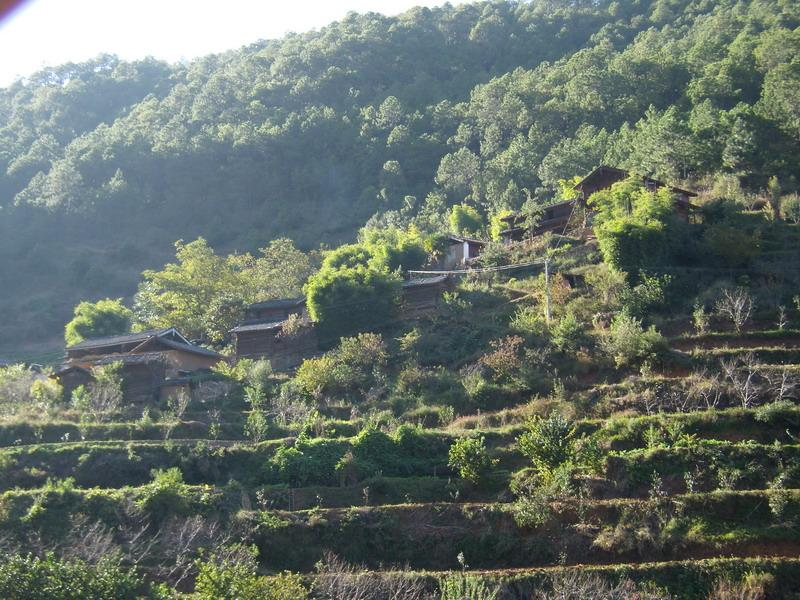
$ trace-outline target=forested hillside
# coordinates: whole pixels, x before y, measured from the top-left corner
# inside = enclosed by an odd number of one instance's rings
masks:
[[[753,192],[777,175],[785,192],[794,192],[800,159],[800,8],[791,0],[741,2],[700,0],[583,1],[537,0],[529,3],[501,2],[412,10],[397,17],[354,14],[317,32],[293,35],[174,66],[151,60],[127,63],[110,56],[42,71],[0,92],[0,348],[58,336],[77,299],[132,295],[142,269],[160,266],[172,255],[174,240],[204,236],[218,251],[251,251],[282,235],[306,249],[349,240],[374,213],[392,211],[385,220],[419,212],[444,215],[443,207],[465,201],[488,215],[521,205],[529,196],[544,204],[558,190],[558,181],[604,162],[698,185],[726,173]]]

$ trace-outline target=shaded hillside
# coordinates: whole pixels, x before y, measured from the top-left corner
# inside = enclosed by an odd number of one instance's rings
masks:
[[[125,63],[111,57],[41,72],[0,92],[0,322],[0,346],[11,347],[23,339],[55,337],[80,298],[131,295],[141,269],[160,265],[171,255],[173,240],[203,235],[220,250],[252,250],[279,236],[290,236],[305,248],[348,240],[373,213],[405,207],[417,212],[433,192],[452,204],[466,199],[488,213],[520,206],[528,193],[545,203],[560,180],[605,161],[676,179],[725,172],[758,189],[774,174],[791,192],[798,167],[797,63],[800,16],[794,3],[782,1],[738,2],[681,1],[567,2],[541,0],[528,3],[485,3],[410,11],[397,17],[353,14],[327,28],[173,66],[153,61]]]

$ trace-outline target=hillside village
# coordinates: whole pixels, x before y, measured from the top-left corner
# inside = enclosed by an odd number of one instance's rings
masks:
[[[174,325],[93,337],[67,345],[64,363],[54,369],[7,366],[0,383],[5,394],[16,388],[15,413],[0,424],[5,513],[0,528],[14,539],[52,549],[46,539],[81,539],[80,559],[109,545],[120,558],[120,568],[134,564],[138,536],[145,535],[150,553],[137,565],[176,589],[217,589],[208,570],[300,596],[323,586],[345,586],[329,597],[355,598],[362,583],[384,599],[404,580],[409,599],[449,588],[478,600],[513,596],[543,586],[577,586],[581,594],[652,594],[652,598],[718,598],[724,586],[760,597],[786,597],[798,580],[796,517],[800,508],[797,465],[800,317],[797,271],[800,230],[767,197],[746,207],[603,165],[570,185],[573,198],[498,219],[493,240],[456,227],[436,238],[435,252],[418,254],[413,238],[404,246],[348,246],[328,251],[300,297],[264,300],[244,305],[218,340],[190,340]],[[106,299],[90,314],[83,303],[67,333],[132,326],[128,308]],[[352,283],[378,255],[401,256],[417,267],[379,272]],[[756,244],[758,250],[745,262],[731,262],[731,245]],[[632,278],[620,269],[639,260],[640,275]],[[100,506],[104,507],[95,525],[80,525]],[[254,554],[219,554],[252,545]],[[137,533],[136,522],[144,517],[154,524]],[[340,292],[315,296],[315,286]]]
[[[307,309],[305,297],[276,299],[255,303],[245,307],[242,321],[230,330],[233,354],[226,356],[192,343],[172,327],[86,340],[67,347],[67,361],[52,374],[69,397],[78,385],[87,385],[92,379],[91,368],[119,361],[127,399],[144,404],[161,396],[181,391],[189,393],[190,374],[209,370],[221,360],[234,364],[241,359],[268,360],[272,368],[279,371],[293,368],[320,352],[319,341]],[[511,214],[500,219],[508,227],[499,231],[500,242],[507,247],[524,243],[531,245],[544,233],[555,233],[563,237],[571,227],[582,236],[592,236],[591,224],[592,212],[588,205],[589,198],[595,193],[627,179],[631,174],[624,170],[601,165],[573,186],[576,197],[543,207],[532,226],[526,225],[526,215]],[[415,277],[407,272],[400,288],[400,313],[402,319],[414,319],[430,315],[440,304],[445,293],[453,288],[451,278],[470,274],[470,268],[480,265],[482,249],[490,242],[448,233],[444,238],[444,251],[441,257],[429,262],[425,277]],[[676,217],[688,223],[699,223],[699,209],[688,200],[697,193],[670,186],[649,177],[642,177],[644,188],[651,191],[666,187],[672,193]],[[293,333],[287,336],[285,331],[291,318]]]
[[[800,18],[797,3],[781,0],[491,0],[411,8],[397,15],[352,12],[323,27],[172,64],[151,58],[128,61],[111,55],[39,70],[0,90],[0,598],[16,600],[790,600],[800,598]],[[174,35],[193,32],[186,21]]]

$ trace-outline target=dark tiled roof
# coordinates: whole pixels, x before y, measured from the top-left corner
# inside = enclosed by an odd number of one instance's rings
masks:
[[[192,344],[187,344],[164,338],[161,338],[157,341],[171,348],[182,351],[210,357],[223,359],[225,356],[214,351]]]
[[[68,347],[67,350],[78,350],[98,348],[129,343],[143,342],[153,337],[164,335],[174,328],[163,328],[161,329],[153,329],[129,334],[99,338],[88,339],[74,345]]]
[[[299,298],[287,299],[276,299],[252,304],[248,306],[248,309],[270,309],[291,308],[304,305],[306,300],[303,296]]]
[[[448,235],[448,239],[455,242],[460,243],[467,242],[467,243],[485,246],[487,242],[482,240],[455,235]]]
[[[150,364],[165,361],[165,357],[164,352],[146,352],[137,354],[113,354],[101,357],[92,358],[88,361],[93,365],[98,366],[111,364],[116,362],[120,362],[124,364]]]
[[[238,326],[229,331],[232,333],[236,333],[254,331],[267,331],[281,328],[286,321],[282,320],[277,322],[261,323],[246,324]]]
[[[566,200],[551,204],[542,206],[542,210],[545,211],[549,209],[557,208],[574,204],[576,202],[576,198]],[[510,223],[514,223],[519,220],[521,220],[525,217],[522,213],[516,212],[501,218],[500,220],[506,222]]]
[[[402,287],[405,288],[422,287],[430,285],[435,285],[444,282],[448,279],[448,275],[439,275],[431,277],[407,280],[402,283]]]
[[[63,375],[71,371],[81,371],[89,374],[89,370],[87,368],[77,365],[66,363],[58,366],[53,372],[53,376],[58,376]]]
[[[630,175],[628,171],[609,166],[601,165],[592,171],[573,187],[574,190],[580,190],[583,185],[589,180],[604,171],[609,171],[626,177]],[[660,186],[666,186],[672,191],[685,194],[689,196],[697,196],[697,193],[679,188],[665,183],[651,177],[645,176],[644,179]]]

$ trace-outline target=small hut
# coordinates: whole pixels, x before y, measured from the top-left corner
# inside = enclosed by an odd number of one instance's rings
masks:
[[[437,309],[441,303],[444,292],[450,290],[452,286],[450,277],[446,275],[438,275],[431,277],[407,280],[402,283],[402,313],[404,318],[411,319],[418,318],[431,313]]]

